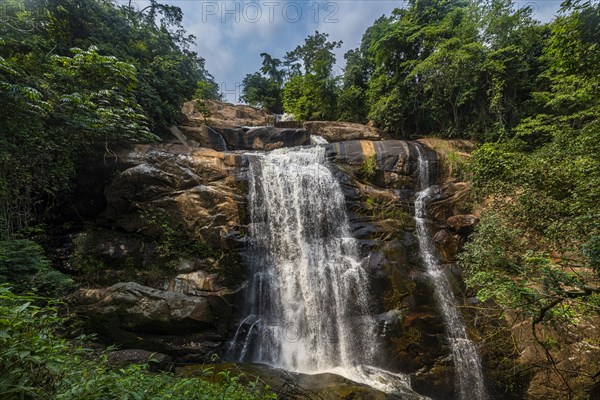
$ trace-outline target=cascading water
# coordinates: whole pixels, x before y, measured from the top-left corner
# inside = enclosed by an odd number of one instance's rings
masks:
[[[240,360],[266,363],[294,371],[311,373],[332,368],[372,363],[375,345],[374,322],[369,312],[368,279],[359,259],[355,241],[351,236],[345,209],[345,200],[339,183],[325,163],[325,151],[321,146],[280,150],[251,156],[249,186],[250,236],[254,239],[250,251],[253,265],[256,269],[251,290],[252,302],[250,316],[246,318],[244,332],[237,331],[232,350]]]
[[[458,395],[461,400],[484,400],[488,399],[483,376],[481,362],[474,343],[469,339],[463,322],[456,304],[456,300],[449,281],[442,268],[436,254],[427,222],[427,205],[437,190],[436,186],[431,185],[430,179],[432,172],[430,162],[420,145],[415,145],[418,154],[419,166],[419,179],[421,191],[417,193],[415,201],[415,217],[420,255],[433,284],[434,293],[446,326],[447,336],[450,344],[457,380]]]
[[[305,373],[331,372],[390,393],[406,394],[410,398],[424,398],[411,391],[409,376],[386,371],[372,366],[377,344],[376,323],[369,309],[369,281],[358,253],[357,244],[351,235],[345,208],[345,199],[340,185],[327,164],[323,146],[274,150],[268,153],[250,155],[249,186],[250,236],[252,240],[249,252],[255,270],[249,293],[249,314],[241,323],[230,343],[229,357],[238,361],[265,363],[288,370]]]

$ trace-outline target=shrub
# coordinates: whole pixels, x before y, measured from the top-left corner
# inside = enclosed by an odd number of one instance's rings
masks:
[[[0,286],[0,371],[0,399],[20,399],[69,400],[73,399],[98,400],[127,400],[142,399],[146,400],[179,399],[193,400],[228,399],[234,400],[271,399],[277,398],[268,388],[255,384],[241,384],[238,377],[232,377],[227,372],[221,373],[212,381],[200,378],[181,378],[169,373],[151,373],[144,366],[134,365],[118,370],[113,370],[108,367],[105,353],[99,356],[81,345],[87,338],[81,336],[71,342],[58,334],[59,328],[71,322],[58,314],[59,303],[30,295],[17,295],[5,286]],[[211,370],[205,370],[205,375],[210,374]]]
[[[67,276],[53,269],[50,262],[44,255],[43,249],[36,243],[30,240],[18,239],[20,240],[8,240],[0,241],[0,284],[5,283],[10,283],[18,292],[29,291],[39,292],[47,294],[64,292],[74,284],[72,280]]]

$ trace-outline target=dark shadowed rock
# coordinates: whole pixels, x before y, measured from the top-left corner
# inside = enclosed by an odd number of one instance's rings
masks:
[[[456,215],[451,217],[446,220],[446,224],[450,230],[456,233],[463,234],[467,234],[472,232],[475,226],[479,222],[479,218],[477,216],[470,214],[465,215]]]
[[[462,239],[460,235],[453,233],[448,230],[444,229],[437,232],[433,237],[433,241],[437,249],[441,259],[442,263],[450,263],[455,261],[457,255],[461,248],[462,244]]]
[[[169,369],[173,359],[170,356],[160,353],[137,349],[126,349],[113,351],[108,353],[108,364],[112,367],[120,368],[135,364],[144,364],[149,363],[151,367],[154,366],[158,369],[163,370]]]
[[[185,126],[184,125],[177,127],[172,127],[171,130],[174,134],[182,143],[187,145],[190,147],[204,147],[219,151],[223,151],[227,150],[227,144],[221,135],[217,131],[210,127],[205,125],[201,126]]]
[[[310,135],[306,130],[300,129],[294,129],[276,128],[272,126],[262,126],[251,128],[246,127],[238,128],[214,128],[223,138],[229,150],[271,150],[284,147],[290,147],[306,145],[310,144]]]
[[[444,223],[451,217],[457,215],[469,214],[470,210],[470,204],[471,199],[470,194],[470,185],[465,182],[452,182],[442,186],[441,196],[428,204],[427,210],[429,216],[437,222]]]

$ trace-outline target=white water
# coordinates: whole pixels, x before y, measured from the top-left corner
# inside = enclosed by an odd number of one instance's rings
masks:
[[[481,362],[474,343],[469,339],[463,322],[456,304],[456,300],[449,281],[442,268],[436,254],[427,222],[427,205],[438,188],[431,185],[430,179],[432,171],[430,163],[420,146],[416,145],[419,158],[419,179],[421,191],[417,193],[415,203],[415,217],[420,254],[429,276],[432,282],[436,299],[444,320],[448,339],[450,344],[457,381],[459,400],[484,400],[488,399],[483,376]]]
[[[250,251],[255,272],[250,291],[250,311],[237,330],[229,349],[230,357],[239,361],[264,363],[292,371],[311,374],[331,372],[389,393],[411,394],[412,398],[422,398],[410,390],[410,377],[372,367],[377,343],[376,323],[369,309],[369,281],[359,256],[356,241],[351,236],[345,208],[345,199],[339,183],[327,165],[324,147],[319,146],[277,150],[263,154],[252,154],[249,172],[249,188],[250,236],[253,240]]]
[[[327,144],[329,143],[326,139],[321,136],[317,135],[312,135],[311,133],[310,138],[310,144],[313,145],[318,145]]]

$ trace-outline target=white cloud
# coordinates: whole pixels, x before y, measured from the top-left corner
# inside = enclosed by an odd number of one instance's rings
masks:
[[[343,54],[359,45],[364,32],[381,15],[388,15],[395,8],[405,6],[406,1],[372,0],[340,0],[336,1],[320,0],[215,0],[163,0],[164,2],[181,7],[184,13],[183,24],[187,31],[197,37],[197,50],[200,56],[205,57],[207,69],[212,73],[219,84],[225,84],[228,91],[233,91],[246,74],[259,70],[261,61],[260,53],[267,52],[279,58],[303,42],[304,38],[318,30],[329,34],[330,40],[343,40],[343,46],[336,51],[338,69],[335,73],[340,73],[344,63]],[[551,20],[560,6],[561,0],[524,0],[517,2],[517,6],[531,6],[534,11],[534,17],[545,22]],[[148,4],[148,0],[134,0],[140,9]],[[237,101],[237,94],[232,93],[227,99],[233,102]],[[128,0],[117,0],[125,5]],[[298,9],[302,15],[298,16]]]

